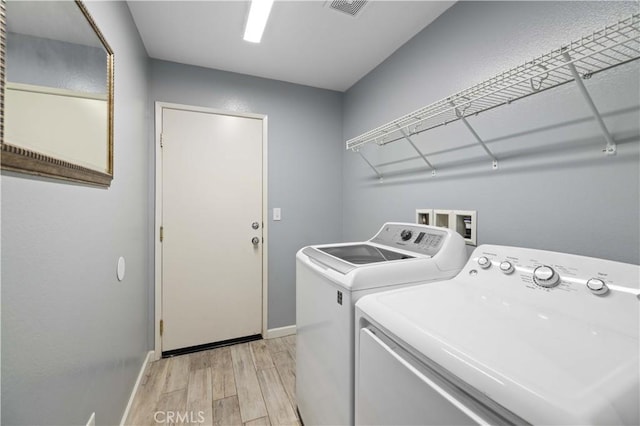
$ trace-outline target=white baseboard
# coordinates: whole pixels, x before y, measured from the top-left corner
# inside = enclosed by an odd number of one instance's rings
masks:
[[[282,327],[278,328],[270,329],[267,330],[267,336],[265,336],[266,339],[270,339],[288,336],[288,335],[292,335],[296,334],[296,328],[295,324],[290,326]]]
[[[120,423],[120,426],[124,426],[132,406],[134,399],[139,387],[147,367],[150,361],[154,360],[154,351],[149,351],[147,354],[139,372],[138,376],[131,393],[125,410]]]

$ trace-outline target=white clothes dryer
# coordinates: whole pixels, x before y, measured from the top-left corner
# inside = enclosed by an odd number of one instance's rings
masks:
[[[372,239],[364,242],[309,246],[300,250],[296,257],[296,323],[297,335],[296,358],[296,401],[301,420],[307,425],[352,425],[354,420],[354,304],[363,295],[426,281],[444,280],[455,276],[467,261],[467,255],[464,240],[460,235],[448,229],[405,223],[386,223]]]
[[[459,275],[451,280],[366,296],[357,302],[356,382],[355,423],[360,425],[401,424],[444,425],[450,424],[640,425],[639,335],[640,331],[640,266],[555,252],[500,246],[484,245],[477,248]]]

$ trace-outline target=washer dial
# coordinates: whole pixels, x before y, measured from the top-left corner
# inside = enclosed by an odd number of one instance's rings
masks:
[[[533,272],[533,279],[536,284],[542,287],[551,288],[557,286],[560,282],[560,278],[554,269],[549,266],[543,265],[535,268]]]
[[[491,266],[491,262],[486,256],[482,256],[477,259],[477,261],[478,265],[482,268],[485,269],[489,268]]]
[[[603,295],[607,293],[608,293],[609,289],[607,285],[606,285],[604,281],[598,278],[592,278],[588,280],[586,284],[588,288],[593,294],[598,295]]]
[[[512,263],[508,261],[504,261],[500,263],[499,267],[500,271],[507,275],[513,273],[514,269],[514,267]]]
[[[403,230],[402,230],[400,235],[402,240],[404,241],[408,241],[412,236],[412,231],[407,229]]]

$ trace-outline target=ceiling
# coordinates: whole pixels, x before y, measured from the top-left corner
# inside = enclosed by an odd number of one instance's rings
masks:
[[[345,91],[451,6],[454,1],[369,1],[355,17],[327,7],[330,1],[309,0],[305,1],[275,1],[261,43],[256,44],[243,41],[245,21],[249,10],[250,1],[128,1],[128,5],[148,53],[153,58],[290,82],[315,87],[340,91]]]

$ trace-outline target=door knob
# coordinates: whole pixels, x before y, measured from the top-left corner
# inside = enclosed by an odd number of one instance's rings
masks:
[[[258,245],[260,241],[259,237],[253,237],[251,241],[254,245]]]
[[[257,230],[259,227],[260,226],[258,222],[253,222],[252,225],[251,225],[254,230]]]

